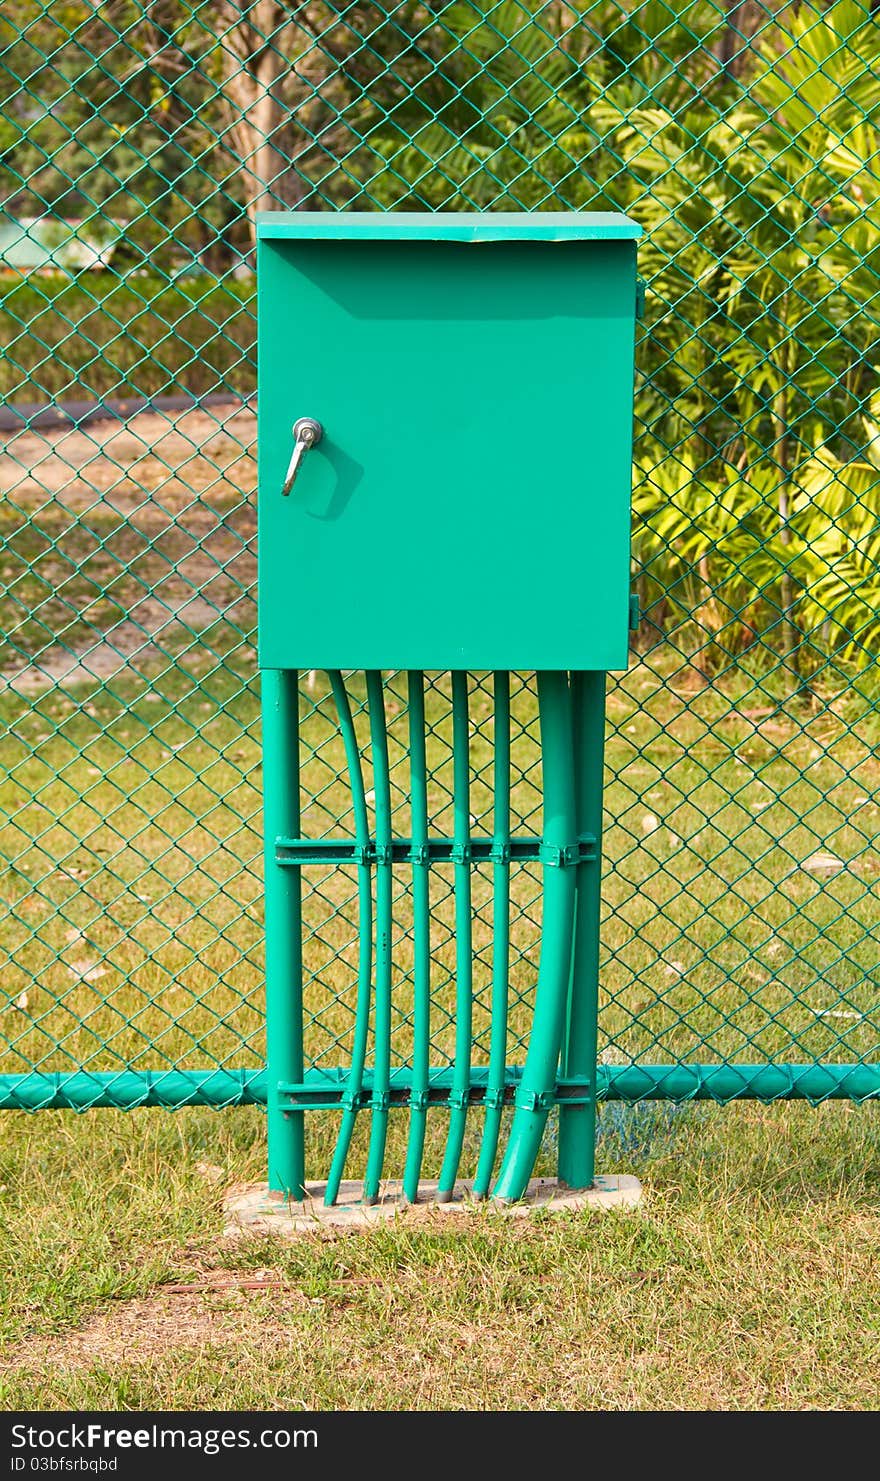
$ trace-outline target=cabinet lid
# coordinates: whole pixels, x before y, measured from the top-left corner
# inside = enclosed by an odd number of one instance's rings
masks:
[[[624,214],[613,212],[437,212],[272,211],[257,213],[257,234],[259,239],[322,240],[416,240],[478,242],[510,240],[535,241],[632,240],[642,235],[641,227]]]

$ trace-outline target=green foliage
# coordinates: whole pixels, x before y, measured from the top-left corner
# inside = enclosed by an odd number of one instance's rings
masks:
[[[346,6],[217,0],[111,0],[102,6],[25,0],[0,20],[0,182],[9,215],[51,213],[125,224],[113,266],[169,270],[197,258],[222,275],[251,249],[253,203],[393,209],[626,209],[646,228],[639,261],[651,289],[638,357],[636,548],[645,605],[656,629],[688,623],[706,675],[745,650],[771,666],[782,653],[790,687],[815,677],[825,654],[832,679],[840,662],[872,665],[878,644],[870,526],[876,497],[870,407],[880,387],[876,292],[880,263],[880,33],[866,3],[800,4],[756,21],[713,0],[646,0],[641,5],[602,0],[580,9],[535,0]],[[252,330],[245,301],[218,288],[189,299],[149,278],[15,291],[3,297],[0,325],[8,350],[1,389],[21,399],[85,389],[95,393],[253,387]]]
[[[690,503],[705,535],[702,573],[727,614],[748,612],[732,651],[756,630],[777,637],[793,662],[795,678],[817,668],[816,655],[823,647],[833,671],[841,660],[874,663],[880,636],[870,559],[876,553],[861,528],[873,515],[877,477],[872,465],[851,460],[866,440],[865,408],[877,386],[876,267],[876,187],[868,186],[875,114],[880,103],[880,43],[866,8],[846,2],[823,13],[804,6],[788,20],[783,45],[762,42],[745,97],[716,119],[706,110],[685,119],[657,107],[616,114],[604,104],[604,121],[639,183],[628,205],[648,232],[643,262],[652,280],[652,310],[643,363],[648,372],[639,405],[644,437],[655,460],[672,450],[711,497],[706,512]],[[742,539],[752,539],[759,509],[760,560],[756,563]],[[739,518],[725,520],[732,498]],[[725,597],[733,571],[735,592]]]
[[[594,6],[578,23],[561,7],[507,0],[489,11],[455,0],[435,21],[450,42],[442,63],[409,90],[384,124],[364,115],[375,154],[369,164],[371,197],[384,206],[627,209],[646,229],[639,260],[650,285],[648,317],[640,348],[635,551],[644,601],[657,627],[690,623],[705,677],[745,649],[766,667],[777,666],[780,651],[793,684],[815,678],[824,651],[832,680],[840,662],[874,663],[880,638],[871,536],[877,474],[858,454],[866,438],[865,411],[878,385],[876,294],[880,208],[875,120],[880,103],[880,40],[867,6],[847,0],[822,10],[803,4],[762,33],[739,80],[717,58],[726,14],[712,3],[679,8],[652,0],[627,14],[614,4]]]
[[[463,0],[444,9],[437,25],[444,51],[442,67],[432,68],[411,88],[404,86],[389,125],[374,130],[371,140],[376,155],[368,161],[371,199],[386,207],[438,209],[448,205],[480,210],[497,203],[502,183],[506,209],[575,208],[584,206],[596,191],[588,170],[594,143],[583,116],[585,78],[575,59],[565,47],[565,20],[561,10],[529,9],[514,0],[504,0],[484,23],[481,8]]]
[[[155,266],[169,268],[184,255],[211,251],[241,210],[241,186],[215,142],[226,125],[210,63],[211,38],[198,25],[199,5],[171,3],[144,6],[131,0],[116,0],[97,6],[79,0],[49,5],[37,0],[23,0],[0,19],[0,187],[10,213],[33,216],[49,213],[87,219],[106,216],[126,224],[128,252],[135,261],[149,256]],[[229,178],[221,192],[216,187],[225,167]]]

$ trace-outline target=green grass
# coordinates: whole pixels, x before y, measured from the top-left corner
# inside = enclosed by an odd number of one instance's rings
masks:
[[[876,1408],[876,1332],[880,1311],[880,1140],[877,1107],[828,1106],[816,1111],[800,1106],[619,1113],[600,1148],[602,1170],[634,1170],[644,1181],[647,1197],[639,1210],[540,1217],[514,1224],[489,1211],[452,1223],[441,1215],[406,1218],[369,1233],[278,1243],[265,1238],[223,1242],[221,1200],[223,1182],[261,1176],[264,1153],[262,1117],[255,1111],[9,1116],[0,1121],[0,1264],[4,1358],[0,1400],[6,1408],[689,1408]]]
[[[203,585],[209,600],[234,599],[234,573],[220,575],[207,553],[196,577],[192,542],[197,530],[207,545],[204,521],[222,524],[231,542],[239,532],[243,518],[252,523],[243,512],[246,495],[222,485],[216,468],[202,464],[202,480],[210,485],[205,493],[198,488],[194,467],[188,470],[189,482],[196,485],[188,511],[157,531],[144,521],[143,506],[149,507],[152,494],[160,511],[173,475],[159,463],[152,469],[152,487],[135,486],[121,474],[114,485],[113,496],[118,502],[128,494],[141,508],[140,518],[118,507],[92,508],[75,526],[75,540],[71,535],[71,512],[62,499],[45,497],[35,510],[10,499],[0,501],[0,629],[7,645],[4,666],[32,657],[38,661],[59,651],[89,650],[101,633],[121,622],[150,597],[168,603],[193,597],[193,584]],[[174,581],[179,567],[185,573]]]
[[[199,279],[172,286],[159,277],[134,275],[123,279],[111,273],[90,273],[73,280],[61,275],[6,283],[0,290],[0,338],[5,352],[0,367],[0,395],[27,404],[66,396],[81,399],[91,396],[151,396],[186,390],[199,394],[221,390],[252,393],[255,382],[255,321],[253,281],[241,284]]]
[[[0,830],[4,918],[0,1070],[137,1067],[258,1063],[262,1055],[262,926],[258,703],[253,651],[230,627],[219,627],[179,656],[150,687],[125,672],[99,687],[2,700],[0,805],[9,821]],[[713,690],[681,696],[644,663],[610,694],[602,1028],[607,1053],[652,1061],[697,1057],[855,1060],[877,1049],[876,997],[877,777],[868,724],[828,711],[793,715]],[[357,928],[354,875],[341,869],[309,872],[306,879],[307,1052],[315,1064],[344,1064],[350,1039]],[[305,826],[313,834],[350,828],[343,760],[329,697],[321,682],[303,709]],[[540,871],[526,864],[514,878],[511,980],[514,1035],[527,1032],[539,937]],[[449,1053],[454,959],[450,870],[441,866],[434,874],[436,1053],[440,1062]],[[517,688],[514,808],[523,832],[540,832],[540,781],[533,691]],[[431,798],[437,832],[448,831],[450,772],[448,693],[443,685],[429,694]],[[474,871],[477,1060],[486,1049],[492,930],[490,882],[486,871]],[[397,870],[396,1053],[408,1052],[411,943],[407,869]],[[491,827],[489,698],[481,688],[472,695],[475,830]],[[399,678],[389,687],[388,710],[398,832],[407,835],[405,707]],[[799,867],[818,849],[837,855],[843,867],[829,878]]]

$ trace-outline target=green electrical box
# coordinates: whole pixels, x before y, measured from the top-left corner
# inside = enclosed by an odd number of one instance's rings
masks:
[[[551,1108],[559,1107],[558,1178],[570,1187],[590,1187],[594,1170],[605,673],[626,666],[630,615],[630,531],[634,326],[639,303],[635,223],[615,214],[269,214],[258,219],[259,407],[259,614],[265,792],[267,1077],[270,1188],[281,1197],[305,1193],[305,1116],[319,1109],[339,1112],[339,1130],[325,1184],[309,1194],[336,1203],[359,1115],[371,1118],[361,1197],[369,1204],[382,1197],[389,1115],[395,1105],[410,1113],[401,1196],[419,1198],[429,1106],[449,1115],[435,1198],[453,1198],[466,1146],[468,1115],[483,1120],[472,1192],[516,1201],[528,1185]],[[342,1065],[315,1058],[315,1007],[305,952],[318,932],[303,911],[303,876],[322,868],[321,898],[351,901],[351,869],[357,874],[358,964],[337,961],[351,1034],[333,1032]],[[337,806],[321,804],[328,830],[314,836],[301,766],[299,670],[324,670],[323,724],[335,713],[348,784],[340,772]],[[511,903],[526,883],[540,946],[531,1022],[518,1063],[507,1063],[512,983]],[[489,1031],[476,1026],[487,1005],[476,986],[473,874],[491,866],[493,944]],[[512,786],[535,766],[535,739],[540,746],[541,834],[511,832]],[[471,795],[477,774],[475,685],[484,724],[491,670],[491,834]],[[454,1016],[439,955],[437,879],[454,897]],[[407,757],[391,761],[387,691],[392,680],[406,687]],[[535,729],[514,727],[510,670],[536,673],[523,703],[534,706]],[[448,698],[452,776],[443,771],[437,716]],[[522,868],[538,864],[543,878],[540,910]]]
[[[269,213],[259,219],[259,643],[262,668],[606,670],[626,667],[630,606],[630,497],[637,226],[623,215],[582,213],[487,214],[325,213]]]

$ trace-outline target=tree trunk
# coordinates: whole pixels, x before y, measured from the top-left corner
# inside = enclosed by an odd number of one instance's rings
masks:
[[[790,510],[789,487],[789,454],[788,401],[785,387],[774,397],[773,410],[776,433],[776,440],[773,452],[773,462],[780,475],[778,510],[780,541],[784,553],[792,541],[789,526]],[[795,586],[790,569],[786,563],[780,575],[780,603],[782,611],[781,636],[781,649],[782,667],[791,684],[791,692],[796,692],[800,686],[800,634],[793,616]],[[782,375],[789,371],[788,354],[783,350]],[[783,320],[785,317],[785,299],[783,299]]]
[[[256,242],[256,212],[277,207],[298,207],[306,193],[283,139],[289,111],[281,97],[281,84],[291,70],[291,59],[295,56],[296,38],[303,30],[297,19],[305,7],[292,8],[272,0],[254,0],[251,4],[222,0],[218,8],[223,29],[218,36],[222,46],[223,74],[222,90],[230,113],[229,132],[241,171],[252,243]]]
[[[738,79],[747,69],[755,38],[770,28],[779,12],[788,6],[789,0],[728,0],[726,7],[726,24],[717,43],[717,55],[723,69],[728,76]]]

